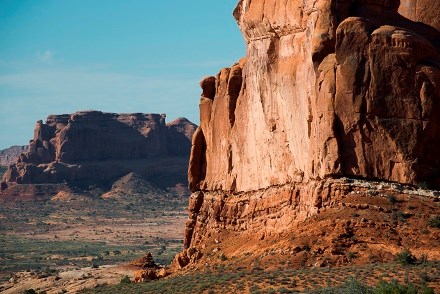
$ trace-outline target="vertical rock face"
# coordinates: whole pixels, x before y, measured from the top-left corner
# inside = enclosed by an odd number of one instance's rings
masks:
[[[49,115],[45,123],[38,121],[34,131],[34,138],[30,142],[28,151],[20,155],[16,164],[11,166],[5,175],[5,179],[10,182],[25,183],[50,183],[64,181],[74,181],[78,179],[90,177],[91,181],[114,177],[117,173],[111,165],[112,161],[124,162],[124,168],[119,168],[122,173],[131,171],[130,165],[136,166],[136,160],[149,159],[156,160],[174,157],[188,157],[190,150],[191,137],[197,126],[184,118],[177,119],[166,126],[165,120],[166,114],[147,114],[139,113],[125,114],[105,113],[98,111],[81,111],[73,114]],[[91,168],[89,163],[95,163],[100,166]],[[110,162],[105,169],[105,162]],[[89,165],[89,171],[85,166]]]
[[[222,69],[217,76],[205,78],[201,83],[200,117],[201,125],[194,135],[189,170],[189,186],[196,194],[195,199],[205,199],[196,211],[192,211],[185,238],[187,247],[198,243],[209,228],[238,222],[244,210],[249,217],[249,200],[234,205],[234,195],[261,195],[270,199],[270,193],[257,191],[280,186],[288,187],[298,201],[286,200],[292,207],[291,221],[317,212],[322,204],[320,193],[321,185],[326,179],[344,176],[368,179],[377,179],[413,185],[423,183],[435,188],[440,186],[440,153],[436,151],[440,146],[440,58],[439,9],[427,9],[433,1],[391,0],[320,0],[316,1],[240,0],[233,14],[247,43],[246,57],[230,68]],[[303,213],[298,212],[296,204],[301,206]]]
[[[195,125],[185,118],[179,118],[167,124],[167,147],[168,153],[176,155],[188,156],[189,152],[191,149],[191,142],[193,134],[196,130],[197,126]]]
[[[234,14],[247,43],[246,59],[201,82],[203,92],[200,104],[201,122],[199,137],[203,135],[206,153],[192,158],[200,162],[200,156],[206,156],[206,172],[201,176],[190,175],[192,186],[207,190],[249,191],[282,184],[341,175],[380,179],[409,184],[424,182],[436,183],[440,158],[429,149],[438,145],[438,119],[435,114],[439,110],[439,51],[436,45],[440,35],[436,29],[426,24],[414,22],[398,14],[399,1],[243,1],[239,2]],[[418,21],[424,19],[420,12],[413,14],[408,6],[405,11]]]
[[[431,26],[440,31],[440,19],[438,16],[438,12],[440,9],[440,1],[422,0],[401,0],[398,12],[403,16],[407,18],[417,22],[421,22]]]

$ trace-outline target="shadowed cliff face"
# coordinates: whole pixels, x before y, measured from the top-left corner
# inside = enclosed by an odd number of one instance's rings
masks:
[[[21,183],[51,183],[83,181],[90,183],[97,184],[108,181],[124,175],[133,170],[150,176],[159,176],[168,166],[170,170],[169,174],[173,174],[177,164],[166,163],[169,158],[184,158],[175,160],[183,166],[179,169],[182,173],[186,165],[181,163],[189,156],[192,135],[197,127],[183,117],[165,125],[165,115],[136,113],[128,114],[103,113],[98,111],[85,111],[72,114],[58,115],[49,115],[45,123],[38,121],[34,131],[34,136],[29,145],[29,151],[21,154],[16,164],[11,165],[5,176],[5,181]],[[157,175],[150,171],[143,171],[141,161],[152,168],[157,167]]]
[[[233,13],[247,43],[246,57],[230,68],[222,69],[217,76],[205,78],[201,83],[200,117],[201,123],[193,140],[189,172],[189,185],[194,193],[190,200],[190,215],[185,234],[185,247],[192,249],[176,259],[180,266],[199,257],[192,248],[204,243],[214,230],[226,229],[232,231],[262,228],[267,231],[282,232],[293,224],[317,213],[344,193],[338,183],[331,182],[333,178],[348,177],[371,180],[375,179],[412,185],[427,185],[432,188],[440,187],[440,153],[436,151],[440,146],[440,63],[438,22],[440,9],[426,9],[430,1],[362,0],[354,1],[332,0],[303,1],[261,0],[241,0]],[[275,215],[279,209],[285,213]]]

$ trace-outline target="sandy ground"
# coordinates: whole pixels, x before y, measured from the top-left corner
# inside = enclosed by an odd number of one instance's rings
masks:
[[[17,273],[9,282],[0,285],[0,291],[5,294],[22,293],[26,290],[33,289],[38,292],[46,291],[47,294],[56,293],[60,293],[63,291],[67,291],[67,293],[77,293],[82,290],[108,284],[118,284],[125,275],[132,277],[134,269],[124,265],[109,265],[96,268],[90,268],[92,267],[70,270],[61,272],[54,276],[44,277],[39,277],[36,273],[26,272]]]
[[[29,237],[36,239],[65,241],[72,240],[91,241],[104,242],[110,245],[118,245],[137,244],[140,240],[148,240],[154,238],[161,238],[167,240],[174,240],[182,238],[184,228],[184,224],[187,217],[182,212],[182,215],[174,216],[165,216],[158,219],[131,220],[127,219],[118,219],[111,223],[109,222],[97,225],[83,224],[77,224],[74,226],[55,226],[50,231],[42,232],[29,231],[24,233],[18,235]]]

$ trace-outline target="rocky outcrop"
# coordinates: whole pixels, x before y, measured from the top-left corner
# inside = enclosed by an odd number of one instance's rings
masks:
[[[190,151],[190,138],[197,127],[184,118],[178,119],[167,125],[164,114],[145,114],[139,113],[125,114],[105,113],[97,111],[81,111],[73,114],[49,115],[45,123],[38,121],[34,131],[34,138],[30,142],[27,152],[22,153],[19,157],[16,164],[10,166],[4,177],[5,181],[20,183],[48,183],[71,182],[104,183],[120,177],[132,171],[151,177],[159,176],[169,168],[168,175],[174,175],[174,164],[170,162],[170,158],[176,158],[175,163],[181,163],[185,161]],[[159,166],[155,174],[154,166]]]
[[[144,256],[129,263],[132,265],[135,266],[142,268],[153,268],[153,269],[158,267],[154,261],[151,252],[146,252],[148,253]]]
[[[176,155],[188,156],[189,152],[191,149],[191,143],[192,137],[197,128],[198,127],[185,118],[179,118],[167,124],[167,143],[168,141],[167,148],[169,153]]]
[[[403,16],[411,20],[416,22],[420,22],[428,25],[440,31],[440,19],[438,16],[438,12],[440,8],[440,2],[436,1],[424,0],[400,0],[400,4],[398,12]]]
[[[19,155],[27,150],[27,146],[12,146],[3,150],[0,150],[0,165],[3,166],[8,166],[15,163]]]
[[[214,230],[245,231],[259,232],[262,228],[276,232],[287,230],[291,224],[305,219],[331,204],[346,191],[339,183],[328,184],[333,178],[350,177],[440,188],[440,153],[436,152],[440,145],[440,65],[439,10],[427,8],[431,1],[346,0],[291,1],[271,0],[240,0],[233,14],[247,43],[246,57],[229,68],[222,69],[217,76],[205,78],[201,83],[202,95],[200,102],[200,125],[193,138],[189,172],[189,185],[194,193],[190,200],[190,216],[185,234],[185,248],[199,247]]]

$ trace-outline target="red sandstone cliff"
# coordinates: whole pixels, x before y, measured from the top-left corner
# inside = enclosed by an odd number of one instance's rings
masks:
[[[97,111],[83,111],[72,114],[54,115],[47,116],[46,124],[38,120],[34,132],[34,138],[30,141],[28,152],[22,153],[19,157],[16,164],[10,166],[4,177],[5,181],[20,183],[45,183],[84,182],[88,184],[107,183],[132,171],[137,172],[151,178],[158,178],[159,184],[170,185],[175,181],[185,182],[179,175],[185,168],[185,160],[189,155],[191,137],[197,126],[193,124],[184,118],[180,118],[168,124],[165,123],[165,115],[136,113],[126,114],[105,113]]]
[[[248,191],[288,183],[344,175],[414,184],[428,182],[438,186],[440,157],[434,149],[439,147],[438,113],[440,106],[437,102],[440,95],[439,52],[436,46],[440,33],[432,27],[406,19],[397,13],[398,4],[380,1],[365,1],[349,4],[342,1],[307,1],[304,7],[294,1],[240,1],[234,14],[247,43],[247,58],[231,68],[222,70],[218,76],[205,79],[202,83],[203,93],[200,104],[201,124],[197,139],[203,136],[207,165],[201,181],[196,175],[201,168],[195,164],[190,174],[192,186],[200,185],[202,190],[216,190]]]
[[[230,68],[222,69],[217,76],[205,78],[201,83],[200,117],[201,123],[194,136],[188,175],[190,188],[194,192],[190,199],[190,215],[185,234],[185,246],[189,249],[176,259],[181,266],[200,257],[199,251],[213,234],[222,230],[261,234],[286,231],[294,224],[322,211],[338,202],[350,191],[334,178],[350,177],[440,188],[440,97],[440,9],[433,9],[440,3],[430,1],[394,0],[320,0],[316,1],[240,0],[233,14],[246,41],[246,57]]]

